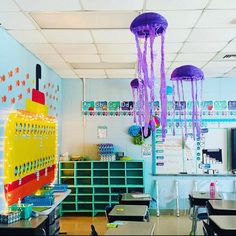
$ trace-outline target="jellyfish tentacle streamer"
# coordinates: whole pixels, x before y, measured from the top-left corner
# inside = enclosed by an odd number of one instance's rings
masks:
[[[185,100],[184,93],[184,88],[183,83],[186,82],[191,82],[191,87],[192,109],[192,134],[194,139],[200,137],[201,131],[201,120],[202,122],[201,105],[202,97],[203,85],[204,75],[202,71],[198,68],[192,65],[184,65],[177,68],[172,72],[171,76],[172,84],[176,83],[177,87],[177,94],[179,102],[181,98],[179,90],[179,83],[181,83],[181,92],[183,101]],[[185,127],[183,132],[183,125],[182,128],[182,134],[185,139],[187,136],[186,116],[186,112],[184,112],[184,117]],[[182,122],[181,112],[180,110],[180,122]],[[200,90],[199,92],[199,88],[198,81],[200,81]],[[171,99],[175,99],[174,95]],[[174,110],[173,115],[175,112]],[[174,100],[173,103],[174,105]]]
[[[164,35],[168,25],[167,21],[164,17],[157,13],[152,12],[148,12],[140,15],[133,20],[130,26],[130,30],[135,36],[138,63],[137,76],[140,82],[140,85],[138,89],[139,94],[137,103],[138,105],[138,119],[139,123],[144,129],[144,136],[146,136],[148,132],[149,121],[151,120],[154,115],[153,106],[155,99],[155,79],[158,77],[155,74],[155,65],[154,48],[155,38],[161,35],[161,66],[160,70],[161,84],[160,89],[161,111],[161,115],[162,137],[165,138],[165,133],[167,113],[166,81],[164,63]],[[143,40],[143,51],[141,48],[142,42]],[[150,60],[150,65],[147,64]]]

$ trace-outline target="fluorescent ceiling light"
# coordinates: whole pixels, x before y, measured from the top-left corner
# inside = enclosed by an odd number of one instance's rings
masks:
[[[47,12],[40,13],[36,13],[32,12],[31,15],[32,17],[37,23],[41,29],[116,29],[123,28],[127,29],[132,21],[138,14],[137,12],[65,12],[45,13]]]

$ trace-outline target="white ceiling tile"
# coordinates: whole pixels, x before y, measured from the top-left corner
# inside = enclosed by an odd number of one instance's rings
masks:
[[[213,42],[226,41],[224,42],[231,40],[235,37],[236,37],[236,32],[235,34],[236,29],[235,28],[231,28],[223,29],[225,28],[221,28],[219,29],[194,29],[188,39],[188,42]]]
[[[168,23],[168,25],[167,32],[168,30],[168,29],[177,28],[192,28],[201,14],[202,11],[200,10],[190,10],[186,11],[186,10],[184,11],[158,11],[159,15],[160,14],[167,19]]]
[[[83,76],[85,75],[88,76],[88,75],[91,76],[95,76],[93,75],[97,76],[95,75],[102,76],[106,76],[105,70],[103,69],[88,69],[90,70],[86,69],[76,69],[74,70],[76,74]]]
[[[213,69],[218,70],[229,70],[235,67],[236,65],[236,63],[233,61],[211,61],[213,62],[209,62],[205,67],[204,65],[204,69],[211,69],[215,70]]]
[[[8,32],[18,41],[21,43],[47,43],[46,39],[43,36],[38,30],[9,30]]]
[[[174,60],[177,54],[173,53],[165,53],[165,62],[170,62]],[[157,58],[158,61],[160,61],[160,58]],[[161,56],[159,54],[158,52],[158,56]]]
[[[96,63],[100,62],[100,60],[99,56],[94,54],[95,55],[90,54],[90,55],[83,54],[85,55],[79,54],[81,55],[73,54],[62,54],[62,56],[65,60],[66,61],[72,63]]]
[[[62,77],[73,78],[78,78],[78,77],[73,70],[67,69],[58,69],[54,71]]]
[[[224,74],[224,76],[231,77],[232,77],[236,78],[236,68],[234,68],[234,69],[229,71],[228,73]]]
[[[57,51],[49,44],[31,43],[24,43],[24,45],[27,49],[36,54],[57,54]]]
[[[106,69],[106,73],[109,75],[122,75],[135,74],[135,69]]]
[[[202,53],[217,52],[221,50],[226,44],[225,42],[186,42],[183,46],[182,50],[181,48],[181,53]]]
[[[203,67],[207,62],[198,62],[186,61],[184,62],[173,62],[168,70],[168,71],[172,71],[171,72],[178,67],[185,65],[193,65],[199,68]]]
[[[204,9],[208,1],[209,0],[199,0],[195,1],[185,0],[146,0],[146,9],[149,10],[181,10],[200,9]]]
[[[127,74],[119,75],[111,74],[107,74],[107,77],[110,79],[134,79],[136,77],[135,74]]]
[[[176,42],[180,43],[185,41],[187,38],[190,32],[190,29],[167,29],[165,36],[166,40],[167,43],[172,42]]]
[[[133,43],[135,42],[135,38],[134,36],[129,29],[108,29],[106,30],[91,30],[94,38],[94,41],[97,43],[102,43],[100,44],[107,43]]]
[[[194,61],[192,62],[198,61],[202,62],[203,61],[208,61],[214,57],[215,53],[181,53],[176,57],[175,61]]]
[[[20,12],[0,12],[0,21],[3,27],[8,30],[15,29],[20,29],[24,30],[31,29],[36,29],[35,25],[22,13]]]
[[[141,10],[143,7],[143,0],[118,0],[120,1],[114,0],[95,0],[97,1],[91,0],[80,0],[84,10],[97,10],[95,11],[102,10],[116,10],[114,11],[123,10]]]
[[[74,44],[66,43],[68,44],[62,43],[58,44],[53,44],[53,45],[59,53],[64,54],[97,54],[97,50],[94,44]]]
[[[183,43],[165,43],[165,52],[168,53],[177,53],[180,49],[182,47]]]
[[[134,62],[138,59],[137,58],[136,54],[122,54],[124,55],[120,54],[121,55],[115,54],[112,55],[108,54],[102,54],[101,56],[100,54],[102,62],[112,62],[110,63],[117,62]]]
[[[101,62],[99,63],[71,63],[71,66],[75,69],[134,69],[135,67],[135,63],[123,63],[125,62],[119,63],[105,63]]]
[[[208,6],[207,10],[208,9],[236,9],[236,1],[234,0],[229,0],[225,1],[219,0],[211,0],[209,5]]]
[[[72,11],[81,10],[81,7],[78,0],[42,0],[38,1],[26,0],[15,0],[20,7],[25,11]]]
[[[58,62],[64,62],[63,58],[57,54],[37,54],[36,56],[40,58],[40,59],[46,63],[55,62],[53,63]]]
[[[81,75],[81,77],[78,73],[78,75],[80,78],[93,79],[106,79],[107,77],[107,75],[89,75],[91,74]]]
[[[223,72],[211,71],[204,71],[204,77],[206,78],[210,78],[223,77],[224,72],[223,74]]]
[[[48,62],[47,65],[52,68],[56,70],[57,69],[68,69],[68,70],[72,68],[66,63],[64,62]]]
[[[100,54],[130,54],[135,54],[136,52],[136,48],[135,43],[131,44],[98,44],[96,45]]]
[[[90,32],[87,30],[42,30],[42,32],[47,39],[50,43],[92,43],[93,40],[92,39]]]
[[[30,14],[37,23],[41,29],[100,29],[129,28],[129,26],[132,21],[139,14],[136,12],[102,12],[95,11],[91,12],[54,12],[56,13],[50,12],[38,12],[36,13],[34,12]]]
[[[233,41],[229,43],[221,52],[226,52],[233,53],[231,52],[236,53],[236,41]]]
[[[0,4],[1,8],[0,7],[0,12],[13,11],[20,11],[20,10],[16,4],[15,5],[14,1],[10,0],[0,0]]]
[[[236,19],[236,10],[207,10],[205,11],[204,11],[201,17],[196,26],[196,28],[225,28],[236,27],[236,22],[232,23],[233,22],[231,21]]]

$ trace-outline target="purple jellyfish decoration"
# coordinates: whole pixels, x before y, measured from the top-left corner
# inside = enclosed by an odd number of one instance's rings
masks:
[[[147,12],[149,13],[144,13],[136,17],[131,24],[130,27],[131,32],[135,35],[137,52],[138,61],[137,68],[137,72],[138,76],[137,81],[130,86],[137,91],[137,99],[135,108],[134,113],[136,113],[137,111],[139,124],[142,128],[144,125],[144,132],[145,136],[147,135],[149,122],[154,116],[153,105],[155,99],[154,88],[154,83],[157,76],[155,75],[154,68],[155,59],[154,56],[154,42],[156,37],[159,36],[161,37],[161,47],[160,82],[160,91],[161,111],[161,115],[162,137],[165,138],[165,133],[167,113],[167,107],[166,84],[165,70],[164,61],[164,36],[168,23],[166,19],[159,14],[152,12]],[[136,122],[136,117],[134,117],[134,121]],[[137,88],[134,84],[138,84]],[[147,63],[150,62],[150,65]]]
[[[181,106],[181,101],[185,101],[184,94],[184,87],[183,83],[184,81],[189,82],[191,82],[191,86],[192,108],[192,127],[193,137],[195,140],[195,137],[200,137],[201,131],[201,123],[202,117],[201,112],[202,90],[203,87],[202,82],[204,79],[204,75],[202,70],[192,65],[184,65],[177,68],[172,72],[171,77],[174,92],[173,93],[173,107],[175,110],[175,92],[177,92],[178,100],[178,106]],[[182,135],[185,139],[187,134],[186,115],[186,111],[182,112],[180,110],[179,115],[180,120],[182,123],[182,117],[184,112],[184,130],[182,124]],[[175,80],[177,88],[175,89],[174,84],[175,86],[174,82]],[[200,82],[200,88],[197,87],[199,87],[198,82],[199,80]],[[176,114],[174,110],[173,115]]]

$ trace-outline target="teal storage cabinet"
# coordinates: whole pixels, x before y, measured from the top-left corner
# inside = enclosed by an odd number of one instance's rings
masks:
[[[68,184],[71,191],[70,195],[61,203],[61,213],[79,213],[95,215],[100,212],[104,212],[105,206],[109,204],[118,204],[118,194],[128,192],[144,192],[144,161],[113,161],[109,162],[97,161],[63,161],[59,163],[59,183],[64,184]]]

